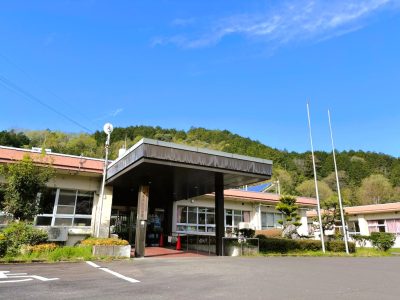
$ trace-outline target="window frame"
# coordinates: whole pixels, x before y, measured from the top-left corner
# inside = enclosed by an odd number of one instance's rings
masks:
[[[94,192],[92,191],[73,189],[55,188],[56,192],[54,202],[53,211],[52,213],[38,214],[35,218],[35,224],[38,226],[54,226],[77,227],[91,227],[92,223],[92,213],[88,214],[76,214],[76,208],[77,204],[78,196],[80,192],[85,193],[91,193],[92,197],[92,201],[91,208],[93,211],[94,199]],[[61,213],[57,213],[57,209],[61,206],[73,206],[71,205],[59,205],[59,202],[61,191],[73,192],[75,195],[73,210],[72,214]],[[37,225],[38,217],[52,218],[50,225]],[[56,225],[56,219],[70,219],[71,221],[70,225]],[[90,225],[76,225],[75,222],[76,219],[90,220]]]
[[[284,216],[282,213],[276,212],[267,211],[267,212],[262,211],[261,214],[261,228],[262,230],[275,229],[282,229],[283,227],[284,226],[280,224],[279,225],[278,220],[283,220],[284,222]],[[274,225],[270,226],[268,224],[268,215],[272,215],[273,216],[272,223]],[[265,225],[264,227],[263,220],[263,215],[265,215],[266,221]]]
[[[215,221],[214,224],[207,223],[208,215],[214,215],[214,222],[215,220],[215,208],[209,207],[204,207],[179,205],[177,208],[177,214],[180,208],[182,208],[182,212],[186,212],[186,223],[180,222],[176,222],[176,232],[190,234],[190,233],[210,235],[215,234]],[[193,209],[196,208],[196,223],[189,223],[189,209]],[[199,220],[199,213],[204,214],[205,218],[205,223],[200,225]],[[187,230],[185,230],[179,230],[180,225]],[[199,231],[199,227],[204,227],[204,231]],[[188,230],[191,226],[191,228],[196,228],[196,230]],[[205,212],[200,212],[200,209],[205,209]]]

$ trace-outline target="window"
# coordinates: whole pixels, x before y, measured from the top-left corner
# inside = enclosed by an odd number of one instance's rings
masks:
[[[370,233],[375,232],[386,232],[386,229],[385,220],[374,220],[372,221],[368,221],[368,225],[369,231]]]
[[[400,235],[400,219],[389,219],[391,220],[386,220],[386,226],[387,232],[393,233],[397,235]]]
[[[177,232],[182,232],[205,233],[211,233],[215,232],[215,212],[214,208],[196,207],[179,206],[177,210]]]
[[[233,231],[233,228],[237,228],[240,222],[250,222],[250,211],[234,210],[227,209],[226,211],[225,209],[225,226],[227,231]]]
[[[44,213],[36,217],[36,225],[51,226],[91,226],[91,219],[93,203],[94,193],[89,191],[58,189],[49,189],[41,195],[40,201],[44,208]]]
[[[349,221],[348,224],[348,233],[351,234],[360,234],[360,230],[358,221]]]
[[[375,232],[386,232],[393,233],[397,235],[400,235],[400,219],[388,219],[386,220],[369,220],[368,223],[369,233]]]
[[[177,209],[177,232],[210,233],[215,233],[215,208],[195,207],[179,206]],[[225,210],[225,227],[228,231],[232,231],[233,229],[238,227],[239,222],[250,222],[250,211],[235,210],[231,210],[227,209],[229,210]]]
[[[261,221],[262,229],[278,228],[282,228],[282,225],[280,224],[279,223],[280,220],[284,220],[283,214],[282,213],[262,212],[261,215]]]

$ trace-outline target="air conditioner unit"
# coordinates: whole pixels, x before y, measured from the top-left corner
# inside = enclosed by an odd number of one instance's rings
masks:
[[[51,241],[67,241],[68,237],[68,228],[66,227],[49,227],[47,228],[48,236],[48,240]]]

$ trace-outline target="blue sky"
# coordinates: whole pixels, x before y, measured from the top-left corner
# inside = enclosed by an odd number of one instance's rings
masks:
[[[381,152],[400,157],[400,0],[286,1],[183,1],[79,1],[2,1],[0,8],[0,93],[1,108],[0,130],[15,128],[64,130],[70,132],[101,129],[106,120],[119,127],[140,124],[182,129],[200,126],[212,129],[225,129],[281,149],[304,151],[309,149],[307,126],[306,101],[310,100],[315,145],[317,149],[330,150],[327,108],[331,109],[336,147],[340,150],[357,149]],[[68,120],[54,110],[75,121]]]

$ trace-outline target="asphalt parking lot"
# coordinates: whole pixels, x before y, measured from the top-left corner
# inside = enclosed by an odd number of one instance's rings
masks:
[[[281,257],[277,258],[247,257],[241,258],[219,257],[160,259],[150,258],[131,261],[96,262],[92,264],[84,263],[30,264],[0,264],[0,299],[178,299],[399,299],[400,289],[400,258],[305,258]]]

